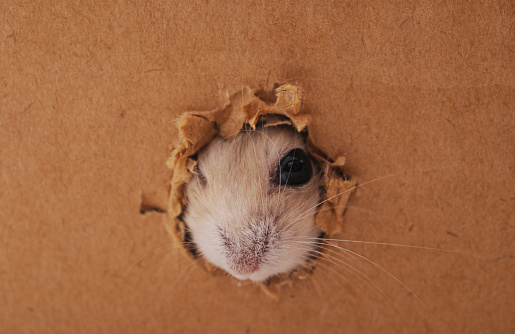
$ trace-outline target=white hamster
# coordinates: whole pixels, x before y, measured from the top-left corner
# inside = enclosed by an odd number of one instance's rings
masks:
[[[303,268],[309,260],[315,257],[319,243],[317,237],[324,234],[314,223],[317,204],[321,201],[323,190],[321,186],[321,169],[316,160],[310,157],[306,148],[305,137],[290,126],[275,126],[243,131],[233,139],[225,140],[217,137],[198,154],[196,170],[186,189],[187,205],[182,217],[186,225],[190,250],[240,280],[262,281]]]

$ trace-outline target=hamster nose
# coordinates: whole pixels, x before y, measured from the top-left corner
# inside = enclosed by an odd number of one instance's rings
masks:
[[[259,262],[257,259],[247,256],[241,256],[232,263],[231,269],[236,273],[240,275],[248,275],[253,273],[258,270],[259,266]]]
[[[252,274],[257,271],[261,265],[266,262],[266,257],[271,246],[271,231],[268,225],[254,223],[247,226],[243,226],[239,234],[229,235],[223,229],[220,233],[222,241],[222,250],[226,259],[229,268],[237,275],[243,276]]]
[[[241,275],[249,275],[257,271],[258,265],[251,267],[238,267],[233,269],[236,274]]]

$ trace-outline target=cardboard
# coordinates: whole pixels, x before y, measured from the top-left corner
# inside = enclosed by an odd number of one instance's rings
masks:
[[[514,201],[514,138],[515,118],[513,1],[421,2],[350,2],[334,1],[259,2],[171,1],[133,2],[24,2],[7,0],[0,3],[0,333],[486,333],[514,333]],[[269,92],[276,81],[302,87],[302,113],[310,115],[309,131],[313,144],[331,157],[346,156],[345,171],[359,186],[349,200],[341,226],[332,250],[306,279],[283,285],[276,302],[254,285],[237,286],[222,273],[214,275],[193,264],[181,249],[176,249],[164,225],[170,221],[168,211],[171,171],[165,164],[180,137],[175,123],[186,110],[212,110],[224,105],[219,92],[238,92],[244,87],[263,87]],[[460,253],[375,243],[397,244],[451,250]],[[274,96],[258,94],[269,105]]]

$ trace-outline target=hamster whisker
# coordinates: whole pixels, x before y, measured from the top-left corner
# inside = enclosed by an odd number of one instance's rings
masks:
[[[319,254],[319,259],[325,258],[332,262],[334,266],[335,265],[339,267],[335,260],[339,262],[350,269],[345,268],[341,268],[346,271],[370,287],[372,287],[372,291],[379,292],[382,297],[386,298],[388,302],[392,304],[398,312],[402,314],[402,313],[395,303],[376,283],[361,271],[339,258],[335,256],[315,250],[312,251]],[[335,270],[329,266],[325,265],[326,268],[331,269],[341,277],[343,278],[343,276]],[[323,264],[322,262],[316,261],[317,265]],[[348,280],[344,278],[349,284],[351,284]],[[361,277],[355,274],[356,271]]]
[[[319,258],[326,258],[330,260],[334,265],[338,266],[335,260],[361,275],[363,278],[356,276],[353,272],[348,269],[342,268],[347,271],[357,278],[363,281],[364,277],[368,282],[367,284],[370,283],[393,303],[393,300],[386,295],[383,290],[379,288],[377,284],[361,271],[354,266],[335,256],[338,255],[344,256],[344,253],[339,253],[335,251],[330,249],[324,248],[325,251],[330,251],[336,255],[328,254],[321,251],[316,250],[312,250],[312,252],[319,254]],[[311,244],[307,243],[297,242],[303,244]],[[307,250],[310,248],[304,248]]]
[[[325,251],[333,253],[338,255],[341,256],[347,260],[360,267],[361,268],[362,267],[362,263],[354,257],[351,256],[345,252],[339,252],[327,247],[323,247],[328,245],[325,243],[324,242],[326,240],[321,240],[319,239],[314,241],[318,242],[322,241],[322,243],[319,244],[319,247]]]
[[[317,286],[315,283],[317,282],[316,277],[321,277],[321,279],[317,281],[322,281],[328,291],[332,290],[328,282],[330,280],[335,283],[338,284],[342,284],[334,277],[335,276],[330,274],[326,271],[321,269],[316,270],[316,275],[318,276],[315,276],[315,272],[312,267],[316,267],[318,263],[318,260],[313,260],[313,262],[309,264],[307,263],[302,265],[309,273],[314,285]],[[319,291],[319,296],[323,294]]]
[[[277,147],[276,143],[269,137],[271,136],[269,136],[263,132],[258,130],[253,130],[253,132],[261,134],[267,138],[274,147],[277,151],[278,150]]]
[[[320,265],[321,267],[326,268],[334,273],[340,278],[350,284],[351,284],[348,279],[339,272],[337,271],[332,267],[325,263],[321,262],[323,259],[327,259],[328,261],[332,261],[328,259],[323,257],[323,254],[319,254],[321,255],[316,259],[313,260],[316,264],[318,266]],[[309,250],[308,248],[298,247],[296,248],[298,249],[305,250]],[[334,263],[333,263],[333,264],[337,265]]]
[[[375,211],[359,207],[356,206],[346,205],[345,210],[349,209],[353,210],[360,211],[377,215],[377,212]],[[328,208],[326,208],[318,210],[318,212],[321,212],[333,210],[332,206]],[[305,216],[301,217],[299,218],[304,218]],[[308,215],[310,214],[306,214],[306,216]]]
[[[315,209],[326,202],[332,199],[351,191],[366,185],[372,183],[388,178],[398,175],[400,174],[398,173],[394,173],[396,174],[391,174],[380,177],[357,185],[351,188],[341,192],[333,196],[322,201],[316,205],[305,211],[300,214],[297,219],[296,219],[282,229],[285,230],[291,226],[293,224],[301,219],[305,217],[306,213],[307,213]]]
[[[123,276],[127,275],[132,269],[144,259],[151,255],[152,254],[157,251],[163,251],[171,249],[176,247],[178,246],[174,243],[169,243],[162,245],[155,248],[149,251],[142,256],[125,271],[122,275]]]
[[[274,147],[275,150],[278,151],[277,145],[276,144],[268,135],[261,131],[257,130],[253,130],[253,132],[258,133],[266,137]],[[280,199],[281,195],[281,181],[279,178],[279,188],[278,192],[279,192],[278,196]],[[280,164],[280,160],[277,164],[278,167]]]
[[[300,236],[296,237],[290,237],[286,239],[292,239],[299,238],[315,240],[332,241],[342,242],[355,243],[366,244],[386,246],[400,247],[427,250],[433,250],[445,252],[456,253],[466,254],[470,254],[470,252],[464,251],[453,250],[438,248],[421,246],[411,245],[392,243],[381,242],[365,241],[358,240],[340,239],[334,239],[322,237],[305,237]]]
[[[422,304],[427,311],[431,312],[429,308],[422,301],[418,296],[417,294],[416,294],[399,279],[387,270],[375,262],[364,256],[345,248],[326,242],[325,245],[329,246],[334,247],[343,251],[347,252],[365,260],[378,268],[395,280],[409,292],[414,295],[417,300]]]
[[[217,134],[211,140],[211,142],[215,141],[217,141],[211,144],[212,145],[211,149],[213,149],[219,145],[223,144],[224,143],[231,139],[228,139],[224,138]],[[241,130],[237,130],[239,131],[235,131],[228,135],[227,138],[232,138],[242,132]],[[206,145],[201,150],[208,146]]]
[[[345,209],[347,210],[348,209],[359,211],[372,214],[374,215],[378,215],[377,211],[372,210],[357,206],[351,205],[346,205]],[[333,208],[328,208],[320,210],[321,211],[332,209]]]
[[[313,245],[317,247],[318,248],[323,248],[325,239],[320,237],[298,236],[293,236],[289,237],[283,238],[284,241],[290,241],[296,243],[302,243],[308,245]],[[358,261],[353,257],[346,255],[346,253],[340,253],[334,252],[336,253],[343,256],[348,260],[352,261],[358,264],[359,264],[359,261]],[[330,251],[331,249],[324,248],[324,250],[326,250]],[[296,240],[296,239],[300,239],[301,240]]]
[[[180,280],[185,281],[192,272],[195,267],[196,263],[197,265],[198,260],[192,258],[193,261],[189,261],[188,265],[181,269],[179,273],[176,277],[175,281],[176,283]],[[184,276],[182,276],[186,273],[188,275]]]
[[[203,190],[203,187],[201,186],[199,178],[197,177],[198,188],[199,188],[202,194],[202,198],[205,200],[207,200],[207,198]],[[201,194],[197,191],[195,191],[198,193],[199,196]]]
[[[318,269],[317,271],[317,275],[324,274],[324,279],[323,281],[330,292],[331,289],[329,283],[329,279],[334,284],[341,287],[341,288],[346,289],[350,286],[355,286],[349,279],[344,276],[339,272],[326,263],[322,262],[323,260],[328,261],[327,259],[322,259],[318,258],[314,263]],[[348,286],[344,286],[343,282],[347,282]],[[312,275],[313,279],[314,279],[314,274]]]
[[[374,183],[381,180],[408,173],[408,170],[403,172],[393,173],[367,181],[361,184],[359,184],[354,187],[344,191],[329,198],[319,203],[311,208],[300,214],[298,218],[291,223],[290,225],[305,217],[304,215],[312,210],[316,209],[317,207],[330,200],[339,196],[343,195],[343,194],[369,184]],[[437,171],[444,169],[445,170],[446,168],[435,167],[433,168],[429,168],[412,170],[411,172],[421,172],[425,173]],[[285,229],[289,227],[289,225],[284,228]]]
[[[318,287],[317,281],[314,279],[313,274],[312,266],[310,266],[307,264],[301,264],[303,271],[308,277],[310,282],[312,283],[316,291],[318,296],[320,296],[322,295],[322,291],[320,287],[319,285]],[[329,289],[329,287],[325,281],[323,281],[326,286],[327,289]],[[299,280],[301,279],[300,277]]]
[[[154,279],[157,278],[158,274],[160,274],[162,271],[171,254],[173,253],[171,252],[167,252],[164,257],[161,261],[159,268],[156,270],[153,276]]]
[[[337,260],[361,275],[362,277],[358,276],[348,269],[343,268],[369,287],[372,287],[372,291],[378,296],[383,298],[394,307],[396,311],[403,315],[404,314],[399,308],[392,298],[382,289],[374,281],[361,271],[356,268],[356,267],[351,265],[335,256],[326,253],[322,253],[324,257],[332,258]],[[325,251],[331,251],[337,255],[343,255],[343,253],[339,253],[330,249],[324,248]]]
[[[258,163],[257,160],[257,154],[255,144],[249,131],[246,131],[253,148],[254,154],[255,160],[254,158],[254,163]],[[260,191],[260,195],[261,205],[260,205],[263,211],[262,213],[263,215],[267,212],[265,212],[266,205],[264,205],[263,200],[263,191],[262,187],[259,187]],[[261,177],[262,176],[258,174],[259,184],[262,184]],[[265,196],[267,196],[266,192],[265,191]],[[265,201],[266,203],[266,199],[265,197]]]

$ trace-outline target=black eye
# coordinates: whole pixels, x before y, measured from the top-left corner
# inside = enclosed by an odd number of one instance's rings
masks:
[[[275,178],[278,185],[297,186],[307,183],[312,178],[312,165],[309,156],[301,149],[294,149],[281,159]]]

